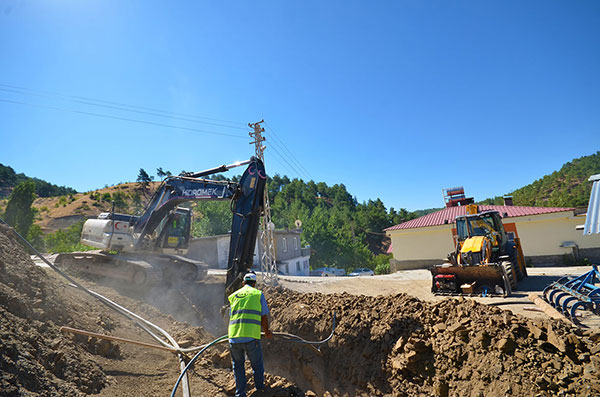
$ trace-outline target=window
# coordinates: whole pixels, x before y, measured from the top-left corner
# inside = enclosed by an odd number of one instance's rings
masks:
[[[286,271],[284,272],[287,274],[289,274],[289,264],[286,263],[285,266]]]
[[[514,241],[515,237],[515,233],[511,231],[507,232],[506,231],[507,239],[510,241]]]
[[[298,241],[298,237],[294,237],[294,250],[296,250],[297,251],[299,247],[297,246],[299,246]]]
[[[282,248],[283,252],[287,252],[287,240],[284,236],[284,238],[282,238]]]
[[[304,260],[303,262],[305,270],[308,270],[309,267],[308,262],[309,261]]]

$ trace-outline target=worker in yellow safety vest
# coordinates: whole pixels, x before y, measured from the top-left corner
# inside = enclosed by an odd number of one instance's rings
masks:
[[[245,355],[249,360],[253,369],[255,386],[258,391],[264,390],[264,368],[262,350],[260,341],[261,335],[261,326],[267,338],[272,338],[272,333],[269,329],[268,317],[269,311],[263,292],[255,288],[257,278],[255,273],[251,272],[245,275],[243,281],[243,286],[228,297],[230,305],[230,318],[228,332],[233,369],[236,385],[235,397],[246,397]]]

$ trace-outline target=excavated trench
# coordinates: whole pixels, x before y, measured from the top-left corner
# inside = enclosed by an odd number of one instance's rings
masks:
[[[496,307],[491,307],[466,299],[449,299],[434,303],[428,303],[404,294],[374,297],[339,294],[302,294],[282,289],[269,288],[265,290],[271,309],[274,329],[292,331],[306,339],[320,339],[328,334],[331,313],[336,311],[339,323],[332,339],[324,348],[322,358],[301,347],[291,348],[275,341],[266,343],[265,354],[279,373],[302,387],[321,394],[328,391],[336,395],[478,395],[493,396],[542,394],[599,395],[600,387],[597,376],[600,365],[599,332],[571,328],[560,321],[533,321]]]
[[[338,317],[334,337],[321,348],[322,356],[302,345],[276,339],[263,341],[268,384],[276,391],[270,395],[332,395],[336,396],[431,395],[441,396],[570,395],[600,395],[600,332],[576,329],[555,320],[536,321],[466,299],[451,299],[430,303],[405,295],[369,297],[342,294],[298,293],[281,288],[263,288],[271,310],[271,329],[291,333],[308,340],[322,340],[330,334],[333,312]],[[7,395],[46,392],[69,396],[97,393],[107,387],[115,395],[151,395],[158,390],[168,390],[178,371],[168,363],[172,356],[158,356],[152,352],[120,354],[119,347],[89,340],[81,343],[60,334],[58,325],[70,324],[108,333],[125,327],[123,321],[102,313],[102,306],[81,301],[68,287],[49,278],[44,271],[34,266],[25,252],[4,230],[0,230],[0,388]],[[157,318],[172,330],[178,339],[190,338],[205,343],[226,330],[217,311],[223,299],[221,280],[209,281],[203,285],[191,285],[142,297],[168,316],[149,310],[138,296],[129,294],[131,309]],[[222,345],[198,362],[191,380],[196,395],[226,395],[231,392],[232,379],[227,351]],[[122,368],[109,372],[114,376],[128,376],[131,386],[121,381],[122,394],[117,394],[104,366]]]

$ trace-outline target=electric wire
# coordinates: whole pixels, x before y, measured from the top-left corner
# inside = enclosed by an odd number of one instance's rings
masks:
[[[154,122],[109,115],[97,113],[78,110],[62,108],[54,106],[35,104],[19,101],[4,99],[0,99],[0,102],[15,104],[48,109],[60,111],[80,114],[104,118],[117,120],[138,123],[181,130],[191,132],[196,132],[243,139],[246,139],[246,136],[206,130],[194,128],[170,125],[168,124]]]
[[[273,146],[269,147],[273,150],[273,153],[277,154],[279,157],[281,159],[288,165],[295,175],[297,175],[300,179],[301,177],[301,175],[300,174],[294,166],[288,162],[286,158]]]
[[[175,116],[189,117],[214,121],[239,125],[244,127],[239,127],[245,130],[246,123],[239,122],[220,119],[203,116],[168,111],[160,109],[127,104],[118,102],[96,99],[88,97],[80,96],[67,95],[55,92],[49,91],[36,90],[24,87],[0,83],[1,86],[24,91],[27,91],[47,96],[52,96],[66,99],[68,100],[73,99],[91,101],[112,105],[129,107],[130,108],[139,109],[153,112],[157,112],[174,115]]]
[[[278,163],[281,167],[287,170],[290,174],[291,176],[293,173],[281,160],[280,161],[278,157],[272,156],[271,159]]]
[[[265,121],[265,124],[270,131],[270,135],[275,138],[274,141],[280,141],[281,145],[284,149],[289,155],[292,160],[308,175],[309,179],[314,179],[302,164],[293,154],[287,147],[283,141],[278,135],[268,122]]]
[[[221,127],[245,130],[244,123],[200,116],[166,111],[159,109],[132,105],[80,96],[65,95],[60,93],[40,90],[0,83],[0,91],[10,92],[25,95],[29,95],[46,98],[57,98],[76,103],[100,107],[109,109],[183,121],[201,123]],[[0,99],[1,102],[48,109],[58,111],[69,112],[123,121],[152,125],[169,128],[239,138],[243,136],[195,128],[177,126],[144,120],[134,119],[113,115],[66,108],[50,105],[38,104],[8,99]],[[271,126],[265,122],[265,124],[270,131],[269,135],[273,138],[271,148],[274,154],[279,157],[278,163],[288,169],[291,174],[296,174],[299,178],[306,177],[311,180],[312,177],[290,151]],[[189,117],[240,125],[236,126],[191,119]],[[155,112],[165,113],[160,114]]]
[[[270,148],[277,156],[287,164],[288,169],[289,169],[293,170],[292,174],[295,174],[300,179],[302,179],[302,176],[298,170],[287,160],[285,155],[280,152],[274,145],[271,145]],[[272,141],[273,143],[276,141]]]
[[[116,110],[129,112],[171,119],[199,123],[228,128],[240,129],[241,130],[246,130],[244,127],[232,126],[224,124],[197,120],[181,117],[168,115],[164,115],[152,112],[140,110],[130,109],[123,108],[118,106],[108,105],[96,103],[80,100],[69,100],[72,102]],[[30,93],[26,93],[12,89],[0,88],[0,91],[10,92],[41,97],[47,98],[51,98],[50,96],[42,94]]]

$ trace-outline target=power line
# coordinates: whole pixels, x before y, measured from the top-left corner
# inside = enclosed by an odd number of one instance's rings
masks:
[[[272,159],[276,162],[281,166],[289,171],[291,170],[282,162],[276,157],[273,156]],[[289,173],[292,174],[292,172]]]
[[[110,119],[132,122],[137,123],[157,126],[188,131],[204,133],[216,135],[232,137],[236,138],[247,139],[246,136],[225,133],[200,129],[170,125],[166,124],[148,121],[133,119],[122,117],[103,114],[90,112],[71,109],[67,109],[54,106],[34,104],[30,103],[5,99],[0,99],[0,102],[3,102],[28,106],[48,109],[66,112],[81,114]]]
[[[222,124],[223,123],[246,125],[244,123],[200,116],[173,112],[152,108],[96,99],[90,97],[67,95],[57,92],[38,90],[8,84],[0,83],[0,91],[10,92],[23,95],[27,95],[51,99],[56,98],[70,102],[116,110],[176,120],[206,124],[221,127],[245,130],[245,127]],[[0,99],[3,102],[41,108],[105,118],[169,128],[239,138],[244,138],[243,136],[195,128],[177,126],[155,122],[93,112],[57,107],[57,106],[37,104],[7,99]],[[294,156],[268,123],[264,123],[269,129],[273,145],[269,145],[274,153],[286,164],[288,169],[301,178],[303,173],[309,179],[313,179],[310,174]],[[222,122],[216,123],[199,120],[193,118]],[[280,148],[281,151],[277,150],[276,146]],[[278,159],[278,164],[283,165]],[[298,169],[304,171],[299,173]],[[155,112],[165,113],[160,114]]]
[[[283,154],[278,150],[277,149],[277,145],[283,152],[283,148],[273,139],[269,141],[274,145],[269,146],[271,147],[276,154],[280,156],[284,162],[285,161],[291,167],[295,170],[294,171],[298,177],[302,178],[303,177],[302,173],[297,170],[296,167],[289,162],[286,157],[290,158],[288,157],[290,156],[286,156],[284,152]],[[308,175],[304,174],[305,178]]]
[[[1,83],[0,82],[0,86],[23,90],[33,92],[35,92],[52,95],[61,97],[88,100],[107,104],[123,106],[145,110],[153,111],[180,116],[197,118],[209,120],[214,121],[224,122],[232,124],[237,124],[241,126],[246,126],[246,123],[239,122],[213,118],[204,116],[194,115],[167,111],[160,109],[127,104],[97,99],[81,96],[75,96],[62,94],[58,92],[38,90]]]
[[[284,156],[280,154],[274,146],[269,147],[272,149],[274,153],[275,153],[292,169],[295,174],[301,178],[301,176],[299,172],[295,169],[293,165],[290,164]]]
[[[269,129],[271,131],[271,135],[274,139],[275,137],[274,142],[279,141],[280,141],[280,144],[285,152],[286,150],[291,160],[295,162],[298,166],[309,178],[309,179],[314,180],[312,176],[296,158],[293,154],[287,147],[283,141],[278,136],[273,128],[266,122],[265,123],[265,124]]]
[[[311,175],[296,158],[293,154],[287,147],[283,141],[283,140],[279,138],[274,129],[266,122],[265,121],[265,125],[270,129],[275,142],[280,140],[280,145],[284,147],[282,148],[287,152],[290,157],[310,178],[311,179],[313,179]]]
[[[81,100],[79,99],[69,99],[72,98],[76,98],[78,97],[67,96],[60,94],[49,95],[40,91],[36,92],[37,91],[17,87],[16,89],[10,88],[0,88],[0,91],[10,92],[24,95],[28,95],[46,98],[58,98],[72,102],[77,103],[100,107],[112,109],[129,112],[148,115],[165,118],[185,121],[199,123],[236,129],[245,130],[245,128],[240,126],[236,126],[199,120],[195,120],[192,118],[187,118],[166,114],[160,114],[155,112],[170,113],[160,110],[153,110],[149,108],[147,109],[153,111],[135,110],[135,108],[142,109],[146,108],[123,104],[108,105],[102,103],[110,103],[110,102],[92,99]],[[128,109],[121,106],[133,107],[133,109]],[[0,86],[8,86],[6,85],[0,83]],[[198,117],[196,116],[187,116],[190,117]],[[32,91],[30,92],[23,92],[25,91]]]

